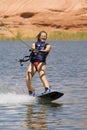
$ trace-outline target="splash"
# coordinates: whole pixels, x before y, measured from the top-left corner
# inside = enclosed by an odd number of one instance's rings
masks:
[[[28,96],[30,95],[20,94],[11,93],[3,94],[4,93],[0,94],[0,105],[11,105],[11,104],[15,105],[20,104],[28,104],[26,105],[31,104],[35,104],[36,100],[36,98],[34,97]]]

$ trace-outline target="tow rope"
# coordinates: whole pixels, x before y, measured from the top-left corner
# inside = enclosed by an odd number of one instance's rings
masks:
[[[20,61],[20,66],[23,66],[23,62],[26,62],[30,60],[31,55],[31,53],[30,54],[30,55],[26,56],[25,56],[21,59],[18,60],[19,63]],[[40,51],[36,49],[29,49],[30,52],[36,52],[37,53],[41,52]]]
[[[30,60],[30,56],[24,56],[23,58],[18,60],[19,63],[20,61],[20,66],[23,66],[23,62],[26,62]]]

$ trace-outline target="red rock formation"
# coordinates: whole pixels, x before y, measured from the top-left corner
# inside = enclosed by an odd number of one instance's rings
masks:
[[[33,30],[31,29],[38,30],[42,30],[42,29],[50,31],[58,30],[69,31],[87,31],[87,0],[43,0],[45,1],[39,0],[1,0],[0,3],[0,26],[4,26],[2,24],[2,22],[6,24],[9,28],[13,28],[16,30],[29,30],[27,29]]]

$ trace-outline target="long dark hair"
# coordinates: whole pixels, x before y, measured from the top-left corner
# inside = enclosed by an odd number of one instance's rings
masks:
[[[40,31],[38,35],[37,36],[37,41],[40,41],[40,37],[42,33],[45,33],[46,35],[46,40],[47,38],[47,32],[45,31]]]

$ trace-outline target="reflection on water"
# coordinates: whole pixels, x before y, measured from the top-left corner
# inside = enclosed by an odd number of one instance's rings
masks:
[[[29,54],[28,48],[19,42],[0,42],[0,129],[3,130],[54,130],[52,129],[59,130],[87,130],[87,59],[87,41],[54,41],[50,42],[52,45],[52,50],[48,57],[47,64],[47,77],[53,89],[59,90],[59,91],[64,93],[64,96],[52,103],[48,103],[38,102],[35,98],[31,97],[29,97],[26,86],[25,78],[25,74],[28,64],[29,63],[25,63],[23,67],[20,67],[20,66],[16,59],[21,58],[24,56]],[[38,75],[36,74],[33,80],[33,84],[37,93],[44,91],[42,84],[39,79]],[[30,46],[31,42],[29,42]]]
[[[38,129],[43,130],[47,128],[46,125],[46,118],[45,120],[46,116],[46,112],[45,114],[46,110],[46,107],[45,109],[42,105],[42,107],[38,109],[37,110],[32,108],[32,106],[29,106],[27,111],[26,120],[26,127],[32,129],[33,128],[34,129]]]
[[[33,129],[47,130],[47,118],[49,114],[48,111],[50,109],[47,109],[51,107],[54,108],[59,109],[61,106],[61,104],[54,103],[50,103],[48,104],[44,104],[39,106],[39,109],[37,105],[35,109],[35,106],[33,109],[33,106],[28,106],[28,108],[26,116],[26,127],[32,129]],[[50,118],[49,121],[50,123]],[[55,116],[54,114],[53,116]],[[57,121],[58,123],[58,120]]]

